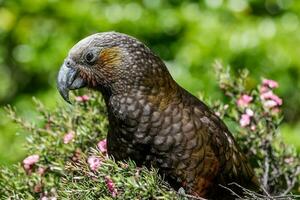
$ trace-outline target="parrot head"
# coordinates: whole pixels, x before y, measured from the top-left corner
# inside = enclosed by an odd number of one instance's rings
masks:
[[[69,52],[60,69],[57,78],[57,88],[63,99],[70,103],[69,96],[69,91],[85,87],[95,89],[101,91],[104,96],[111,93],[124,92],[129,89],[134,87],[138,87],[138,90],[145,89],[152,89],[162,80],[157,80],[159,74],[167,72],[167,70],[162,61],[149,50],[145,45],[134,38],[124,34],[113,32],[106,32],[102,33],[97,33],[83,39],[73,46]],[[163,76],[168,78],[168,73]]]

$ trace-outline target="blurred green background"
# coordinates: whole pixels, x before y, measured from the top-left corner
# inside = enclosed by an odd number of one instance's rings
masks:
[[[279,81],[280,87],[277,91],[284,100],[284,122],[281,129],[286,142],[296,145],[300,150],[300,72],[300,1],[296,0],[217,0],[189,1],[171,0],[167,1],[159,0],[130,1],[124,0],[113,1],[85,0],[0,0],[0,153],[0,164],[11,164],[21,159],[26,153],[21,149],[25,139],[24,134],[19,134],[19,128],[10,122],[2,108],[7,104],[11,104],[17,107],[19,114],[30,121],[34,122],[36,114],[32,100],[32,96],[36,96],[51,109],[56,107],[58,102],[63,103],[56,90],[55,80],[58,69],[69,49],[80,39],[93,33],[113,30],[126,33],[136,37],[143,41],[161,57],[165,60],[174,78],[184,87],[195,94],[200,91],[213,99],[223,98],[218,88],[212,65],[217,58],[232,66],[234,72],[245,67],[250,70],[252,78],[250,82],[253,86],[259,83],[261,76]]]

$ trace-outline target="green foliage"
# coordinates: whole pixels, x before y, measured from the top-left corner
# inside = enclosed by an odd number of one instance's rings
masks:
[[[128,163],[119,162],[117,165],[113,160],[106,160],[102,163],[101,168],[98,172],[92,173],[86,161],[88,159],[83,157],[79,164],[71,164],[67,166],[68,170],[73,173],[67,175],[62,181],[62,185],[58,191],[58,196],[70,199],[111,199],[112,195],[108,190],[106,184],[105,179],[109,176],[115,184],[115,187],[117,191],[117,199],[173,199],[176,197],[176,193],[167,186],[157,174],[157,173],[153,168],[150,172],[147,168],[137,168],[134,162],[129,161]],[[98,155],[97,150],[93,150],[93,155]],[[98,156],[103,159],[103,154]]]
[[[40,117],[36,124],[31,123],[17,116],[12,108],[8,107],[7,111],[10,117],[17,123],[21,125],[27,134],[26,155],[38,155],[38,160],[35,160],[28,168],[25,161],[28,157],[21,163],[10,167],[0,167],[0,199],[34,199],[41,198],[56,199],[170,199],[186,199],[191,196],[182,192],[178,193],[169,187],[157,173],[156,169],[137,168],[133,161],[121,162],[115,162],[112,158],[108,158],[97,142],[105,138],[108,124],[106,116],[105,105],[98,92],[85,91],[88,95],[88,99],[83,100],[82,96],[77,97],[73,105],[64,105],[54,110],[48,110],[39,101],[34,100]],[[245,189],[245,197],[236,196],[240,199],[291,199],[296,198],[295,194],[299,193],[300,174],[300,157],[293,148],[289,147],[282,141],[279,131],[279,126],[281,122],[281,113],[274,110],[280,106],[266,107],[262,98],[261,87],[250,90],[245,89],[245,84],[249,78],[246,71],[242,71],[240,76],[236,78],[226,69],[217,62],[216,66],[218,79],[222,90],[228,98],[226,104],[219,101],[210,103],[212,107],[219,116],[226,121],[242,149],[249,158],[258,176],[265,191],[261,195]],[[244,94],[251,96],[252,100],[245,106],[237,105],[237,100]],[[241,116],[246,113],[251,115],[249,123],[241,126]],[[90,159],[92,157],[100,164],[93,168]],[[66,140],[68,133],[73,136]],[[254,114],[248,113],[250,108]]]
[[[108,176],[116,183],[116,187],[118,191],[118,198],[123,199],[146,198],[155,197],[155,199],[170,199],[175,197],[176,193],[169,188],[162,180],[154,169],[148,170],[144,168],[138,169],[133,162],[123,163],[116,163],[112,160],[107,158],[97,150],[95,150],[97,142],[106,137],[107,123],[105,107],[101,97],[91,92],[87,102],[75,102],[73,106],[63,106],[53,111],[48,111],[39,101],[35,100],[37,110],[40,114],[40,119],[37,124],[33,124],[18,117],[13,109],[8,107],[7,111],[11,118],[25,129],[28,134],[27,136],[26,151],[28,155],[39,155],[38,163],[28,170],[25,170],[23,163],[10,168],[0,168],[0,198],[6,199],[10,198],[17,199],[33,199],[45,197],[51,198],[56,196],[67,199],[76,199],[80,198],[91,199],[112,199],[105,182],[105,177]],[[88,155],[95,155],[102,159],[101,170],[93,173],[90,169],[87,160]],[[64,143],[64,136],[71,131],[75,133],[75,138],[69,143]],[[46,171],[41,174],[40,169]]]
[[[248,79],[248,71],[244,70],[240,72],[240,76],[237,79],[233,78],[229,71],[218,62],[215,65],[218,77],[220,87],[229,98],[229,102],[225,107],[223,103],[217,102],[214,106],[220,116],[233,125],[234,130],[232,131],[239,142],[244,152],[249,158],[255,168],[257,174],[260,178],[262,184],[265,189],[272,194],[281,195],[286,195],[294,189],[296,188],[300,189],[300,155],[296,152],[295,148],[287,145],[282,140],[279,127],[282,120],[281,112],[278,107],[281,105],[271,106],[267,106],[264,94],[268,93],[278,97],[273,92],[271,88],[268,88],[262,84],[251,90],[246,90],[245,86]],[[239,99],[244,95],[248,95],[252,99],[248,105],[239,105]],[[245,126],[242,125],[242,116],[250,112],[250,122]]]
[[[55,160],[55,156],[63,156],[65,160],[69,157],[76,144],[69,146],[63,145],[63,141],[56,141],[57,138],[61,138],[69,131],[75,131],[78,144],[85,146],[90,146],[92,141],[98,140],[100,134],[106,133],[105,129],[107,122],[103,105],[102,99],[93,101],[93,105],[85,105],[81,108],[78,103],[74,107],[68,106],[65,108],[60,108],[52,113],[46,110],[42,104],[34,99],[36,103],[36,107],[42,118],[37,124],[30,123],[16,116],[14,111],[12,109],[8,109],[10,117],[16,122],[20,124],[30,133],[27,139],[28,144],[26,147],[30,154],[46,154],[46,155],[48,161]],[[52,156],[47,154],[49,150],[51,152],[57,152]],[[38,147],[33,144],[39,144],[42,145]],[[43,125],[40,128],[38,124]],[[89,114],[82,114],[87,113]]]

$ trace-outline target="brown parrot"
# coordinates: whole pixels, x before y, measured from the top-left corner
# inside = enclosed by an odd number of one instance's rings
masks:
[[[234,182],[244,187],[252,189],[259,188],[259,184],[253,170],[225,124],[202,102],[177,84],[171,76],[162,60],[141,42],[130,36],[115,32],[105,32],[91,35],[78,42],[70,51],[59,71],[57,81],[58,89],[63,98],[69,102],[69,90],[87,87],[101,92],[104,98],[107,107],[109,123],[109,130],[107,138],[108,153],[117,160],[125,160],[130,158],[136,162],[138,166],[142,165],[159,169],[159,171],[174,188],[184,188],[186,193],[197,196],[218,199],[226,198],[233,199],[233,197],[226,197],[226,192],[220,185],[236,190],[227,184]]]

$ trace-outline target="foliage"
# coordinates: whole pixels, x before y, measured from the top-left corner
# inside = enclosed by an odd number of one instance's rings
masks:
[[[229,103],[225,105],[219,102],[215,103],[214,107],[222,118],[234,124],[235,129],[232,131],[239,142],[244,152],[252,162],[265,190],[274,195],[286,195],[294,189],[300,187],[300,157],[294,148],[287,145],[282,141],[279,130],[279,125],[281,124],[282,118],[280,107],[282,101],[278,96],[273,93],[273,89],[278,88],[278,83],[271,80],[263,79],[263,83],[256,88],[249,91],[244,88],[248,79],[248,71],[244,70],[240,72],[240,77],[236,79],[232,78],[229,71],[218,62],[215,65],[218,77],[220,87],[226,95],[230,98]],[[244,121],[247,114],[250,119]],[[273,101],[274,105],[269,103]],[[245,96],[249,98],[245,100]],[[278,102],[271,100],[274,99]]]
[[[106,134],[107,123],[104,103],[98,95],[91,93],[88,101],[79,97],[73,106],[64,106],[54,111],[48,111],[39,101],[35,100],[39,112],[42,118],[40,122],[40,126],[30,123],[16,116],[13,109],[8,108],[9,114],[14,121],[22,125],[28,132],[26,148],[29,155],[39,155],[38,161],[34,161],[26,168],[24,162],[12,168],[1,168],[0,179],[0,193],[3,199],[11,198],[16,199],[33,199],[45,197],[50,199],[57,196],[70,199],[78,199],[78,197],[85,197],[85,199],[93,199],[97,198],[110,199],[111,196],[105,182],[105,177],[109,175],[112,180],[116,183],[120,199],[132,199],[137,197],[144,198],[154,196],[158,199],[175,197],[175,193],[171,191],[168,187],[158,176],[155,170],[137,169],[134,163],[130,161],[127,163],[116,163],[111,159],[106,158],[103,154],[96,150],[96,142],[104,138]],[[95,155],[103,160],[101,167],[101,171],[92,173],[86,160],[89,154]],[[74,132],[74,138],[67,139],[66,135]]]
[[[65,199],[100,199],[185,199],[189,196],[183,192],[178,193],[171,189],[157,173],[156,169],[137,168],[133,161],[121,162],[116,162],[111,158],[107,158],[104,140],[108,126],[104,102],[98,93],[88,92],[87,95],[77,96],[72,106],[63,105],[54,111],[47,110],[39,101],[35,100],[37,109],[41,117],[37,124],[29,123],[18,117],[10,106],[7,110],[11,118],[25,129],[28,134],[26,146],[28,157],[21,163],[12,167],[0,167],[0,192],[2,199],[33,199],[40,198],[44,200],[60,198]],[[244,151],[249,158],[265,190],[263,195],[254,193],[245,189],[245,196],[241,199],[292,199],[291,195],[299,192],[300,157],[294,150],[282,142],[278,130],[281,120],[281,113],[274,109],[279,108],[279,104],[267,108],[262,99],[261,87],[247,92],[243,84],[248,80],[246,71],[241,72],[241,77],[233,78],[227,70],[217,63],[217,73],[221,88],[229,98],[227,105],[221,102],[214,102],[210,103],[217,114],[226,121]],[[242,94],[250,97],[244,104],[238,103]],[[242,117],[245,113],[250,116],[248,123],[241,121]],[[267,90],[275,89],[271,87]]]

